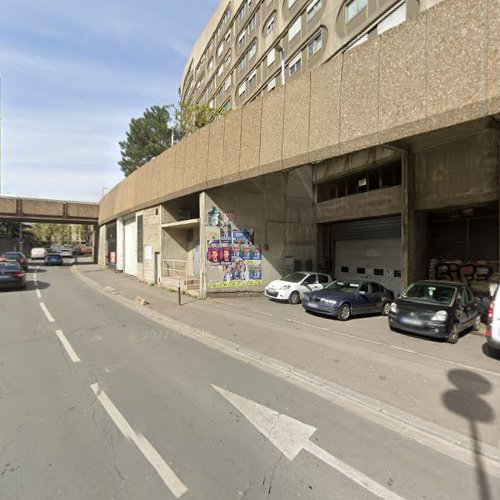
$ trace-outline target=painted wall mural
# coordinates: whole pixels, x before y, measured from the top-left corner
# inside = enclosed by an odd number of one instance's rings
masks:
[[[464,261],[460,259],[431,259],[430,264],[430,279],[456,281],[466,283],[476,292],[489,293],[489,283],[500,281],[499,262],[495,260],[484,260]]]
[[[206,229],[207,245],[207,283],[209,288],[224,288],[248,286],[262,286],[262,269],[261,264],[262,258],[260,245],[256,244],[253,228],[236,226],[234,213],[222,211],[213,206],[208,212]]]

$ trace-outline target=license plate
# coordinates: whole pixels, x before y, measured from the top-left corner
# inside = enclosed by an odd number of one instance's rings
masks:
[[[401,322],[405,324],[417,326],[421,326],[423,325],[423,321],[418,319],[412,318],[401,318]]]

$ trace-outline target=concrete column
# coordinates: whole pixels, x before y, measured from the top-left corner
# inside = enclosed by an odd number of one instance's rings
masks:
[[[206,258],[207,252],[206,225],[206,192],[201,192],[199,196],[199,216],[200,220],[199,229],[200,253],[200,298],[207,299],[207,265]]]
[[[93,247],[93,258],[94,264],[98,264],[99,262],[100,232],[100,228],[98,224],[94,224],[93,227],[94,236]]]
[[[414,256],[415,242],[415,225],[414,202],[414,169],[411,160],[411,155],[409,151],[402,151],[401,155],[402,175],[402,183],[401,187],[402,191],[401,224],[401,252],[402,256],[401,285],[403,290],[407,286],[414,280],[415,272]]]

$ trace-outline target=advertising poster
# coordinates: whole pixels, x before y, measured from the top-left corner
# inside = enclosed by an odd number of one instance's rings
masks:
[[[209,288],[224,288],[250,286],[262,286],[262,258],[260,246],[255,243],[255,236],[253,228],[235,225],[235,214],[229,214],[216,207],[212,207],[207,211],[206,226],[207,248],[207,280]]]

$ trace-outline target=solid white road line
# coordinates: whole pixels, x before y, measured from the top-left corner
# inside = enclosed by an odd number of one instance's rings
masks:
[[[141,434],[136,434],[124,417],[104,392],[100,389],[98,384],[92,384],[91,387],[101,404],[122,433],[125,438],[133,442],[138,448],[146,459],[153,467],[157,472],[165,484],[175,497],[179,498],[188,491],[187,487],[183,483],[146,438]]]
[[[40,306],[46,317],[48,321],[52,323],[56,321],[54,319],[53,317],[50,313],[47,308],[43,302],[40,302]]]
[[[67,353],[73,363],[76,363],[81,361],[80,359],[61,330],[56,330],[56,334]]]
[[[41,293],[39,289],[36,289],[36,293],[38,298],[40,299],[42,298]]]

